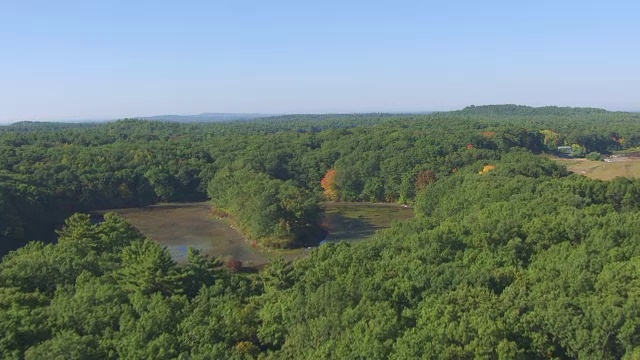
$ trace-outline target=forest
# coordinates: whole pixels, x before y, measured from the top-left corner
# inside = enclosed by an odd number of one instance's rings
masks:
[[[371,114],[289,115],[215,123],[178,123],[131,119],[99,124],[19,123],[0,127],[0,268],[0,359],[325,359],[476,359],[640,359],[640,179],[593,180],[573,173],[547,157],[560,146],[571,146],[575,156],[599,159],[601,154],[640,148],[640,114],[583,108],[495,105],[426,114]],[[225,217],[262,249],[283,249],[314,246],[308,255],[291,263],[279,258],[260,270],[239,269],[190,248],[186,263],[176,263],[167,251],[117,215],[109,212],[100,222],[87,215],[96,210],[207,200],[216,215]],[[322,203],[331,201],[410,204],[416,217],[393,225],[362,242],[315,245],[324,237]]]

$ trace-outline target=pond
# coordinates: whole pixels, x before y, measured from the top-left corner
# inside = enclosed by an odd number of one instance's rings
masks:
[[[207,255],[225,260],[233,259],[241,261],[244,267],[259,267],[270,262],[274,257],[282,257],[288,260],[293,260],[307,254],[310,249],[272,250],[262,249],[254,246],[237,230],[233,228],[226,222],[212,217],[209,203],[194,203],[160,204],[146,207],[110,210],[123,216],[146,236],[166,247],[175,261],[182,262],[186,261],[188,247],[199,248]],[[347,203],[323,203],[326,215],[323,223],[329,234],[325,240],[332,242],[344,241],[357,242],[370,237],[378,230],[390,227],[394,220],[403,220],[413,217],[413,210],[409,207],[393,204]]]

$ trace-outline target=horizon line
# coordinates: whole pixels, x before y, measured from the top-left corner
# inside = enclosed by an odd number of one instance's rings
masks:
[[[420,110],[398,111],[352,111],[348,112],[330,111],[306,112],[276,112],[272,113],[268,112],[206,112],[186,114],[171,113],[165,114],[130,116],[98,117],[72,119],[66,118],[44,119],[29,119],[0,121],[0,125],[9,125],[22,122],[66,123],[84,123],[107,122],[128,119],[147,119],[157,117],[173,116],[182,117],[191,117],[209,114],[214,115],[228,115],[232,116],[237,115],[260,115],[256,119],[260,117],[270,117],[292,115],[338,115],[361,114],[426,114],[440,112],[449,112],[462,110],[465,108],[475,106],[475,107],[509,105],[524,106],[534,108],[554,107],[563,108],[587,108],[600,109],[612,112],[640,113],[640,109],[634,110],[622,110],[602,107],[588,106],[578,106],[546,105],[536,106],[508,103],[502,103],[500,104],[486,104],[478,105],[472,104],[459,108],[444,110]]]

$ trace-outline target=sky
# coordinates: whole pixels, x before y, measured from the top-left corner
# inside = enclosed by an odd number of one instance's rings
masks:
[[[640,111],[640,1],[399,1],[275,1],[188,1],[118,1],[58,1],[0,0],[0,122],[31,120],[61,120],[104,119],[165,114],[194,114],[207,112],[268,113],[403,112],[458,109],[470,105],[514,103],[535,106],[551,105],[600,107],[612,110]]]

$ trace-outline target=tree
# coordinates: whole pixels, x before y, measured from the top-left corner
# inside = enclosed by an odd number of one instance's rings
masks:
[[[106,354],[100,351],[98,344],[98,338],[91,336],[82,336],[71,331],[64,331],[55,335],[52,339],[48,340],[28,349],[25,353],[25,359],[32,360],[43,359],[43,358],[60,360],[67,359],[90,360],[100,358],[107,358]]]
[[[434,183],[438,180],[438,178],[436,174],[433,170],[422,170],[424,171],[420,172],[416,180],[415,189],[416,187],[416,192],[418,192],[422,190],[427,186]]]
[[[218,259],[210,259],[206,256],[202,254],[202,250],[190,247],[189,246],[187,256],[187,264],[182,268],[184,280],[183,281],[185,292],[189,297],[195,297],[201,288],[212,286],[217,279],[221,271],[220,267],[224,264]]]
[[[167,250],[151,240],[135,241],[123,250],[122,255],[122,266],[116,273],[119,282],[123,288],[130,292],[138,292],[145,295],[150,295],[158,292],[164,295],[169,295],[181,288],[175,262],[171,258]]]
[[[338,200],[339,196],[336,183],[336,169],[329,169],[320,182],[324,191],[324,196],[329,200],[333,201]]]

